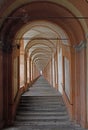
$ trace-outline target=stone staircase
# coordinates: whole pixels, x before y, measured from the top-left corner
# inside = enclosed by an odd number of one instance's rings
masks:
[[[7,129],[10,130],[84,130],[79,125],[75,125],[74,123],[70,121],[68,113],[65,105],[62,98],[61,94],[55,90],[52,86],[50,86],[46,80],[41,76],[33,85],[31,88],[29,88],[27,92],[22,95],[17,112],[15,121],[14,122],[14,127]]]

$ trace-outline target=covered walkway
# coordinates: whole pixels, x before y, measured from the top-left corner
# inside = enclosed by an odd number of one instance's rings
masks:
[[[21,97],[17,112],[15,121],[14,122],[14,127],[8,128],[8,130],[85,130],[78,125],[76,125],[72,122],[70,120],[66,107],[62,98],[61,94],[54,89],[47,81],[43,76],[40,76],[37,80]]]
[[[17,129],[30,130],[40,130],[38,129],[53,130],[55,129],[60,130],[76,130],[81,128],[73,123],[79,124],[83,128],[88,128],[88,10],[88,0],[0,0],[0,130],[7,127],[12,126],[14,121],[14,127],[16,127],[11,130]],[[44,75],[45,79],[41,76]]]

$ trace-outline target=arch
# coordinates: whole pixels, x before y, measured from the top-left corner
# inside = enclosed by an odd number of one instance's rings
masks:
[[[15,39],[18,39],[19,37],[19,39],[23,36],[25,40],[25,35],[28,33],[30,36],[29,31],[31,34],[31,30],[35,30],[35,29],[40,31],[40,34],[42,32],[41,29],[42,27],[42,30],[45,30],[45,29],[49,31],[47,32],[51,33],[51,31],[54,36],[52,37],[53,36],[49,34],[49,37],[48,37],[45,35],[45,37],[44,38],[44,33],[45,34],[48,34],[44,31],[43,32],[43,34],[39,35],[39,33],[37,37],[36,34],[35,35],[29,38],[29,42],[34,39],[32,37],[35,37],[36,40],[37,38],[38,37],[43,38],[47,40],[48,40],[52,41],[53,44],[53,38],[54,40],[56,38],[57,40],[57,38],[60,39],[62,40],[63,38],[63,42],[64,42],[68,41],[69,44],[69,41],[67,34],[66,35],[65,31],[55,24],[52,23],[48,21],[44,21],[40,20],[42,21],[35,21],[30,23],[25,26],[20,30],[17,32]],[[34,32],[33,33],[34,35]],[[19,43],[19,40],[18,41]]]
[[[50,35],[55,34],[54,36],[58,37],[58,39],[54,40],[46,38],[43,37],[48,35],[46,34],[48,33],[40,34],[41,31],[35,35],[29,40],[28,41],[25,47],[25,66],[27,65],[26,62],[26,55],[29,51],[29,56],[33,56],[31,58],[31,75],[33,72],[34,66],[34,62],[37,64],[40,69],[45,67],[46,71],[46,72],[51,71],[48,65],[47,64],[49,59],[51,58],[49,65],[53,66],[52,67],[53,80],[55,79],[54,76],[57,77],[57,68],[58,70],[57,64],[57,60],[60,47],[59,48],[58,43],[62,43],[65,44],[65,42],[60,42],[59,38],[63,38],[62,37],[62,34],[68,38],[67,46],[70,42],[71,47],[73,47],[67,50],[66,51],[66,47],[61,46],[63,50],[63,56],[62,54],[63,61],[63,65],[67,60],[64,61],[64,57],[70,57],[67,59],[69,59],[68,63],[70,63],[69,68],[70,68],[71,78],[73,77],[72,81],[71,94],[72,94],[69,103],[70,101],[70,114],[71,114],[75,113],[73,118],[82,123],[86,124],[86,119],[85,112],[82,113],[82,106],[83,106],[85,111],[86,111],[85,94],[85,88],[82,87],[82,83],[86,84],[85,77],[85,49],[81,50],[83,46],[83,44],[79,45],[81,41],[85,40],[85,36],[88,30],[86,23],[86,21],[84,20],[77,19],[78,16],[82,16],[81,14],[70,2],[62,0],[62,1],[55,0],[55,2],[52,2],[52,0],[27,2],[29,1],[28,0],[24,0],[26,1],[23,1],[22,5],[16,1],[14,1],[13,5],[9,6],[11,7],[11,11],[14,10],[11,14],[9,10],[7,12],[3,13],[3,17],[1,21],[0,20],[1,30],[0,35],[2,43],[5,45],[12,45],[7,48],[11,47],[10,48],[12,49],[14,44],[18,45],[20,41],[20,39],[23,39],[24,34],[26,34],[28,30],[32,30],[37,27],[38,29],[39,25],[34,24],[37,23],[41,23],[41,27],[45,28],[44,24],[46,23],[47,25],[47,29],[55,32]],[[45,53],[37,50],[37,53],[35,49],[32,48],[36,47],[38,50],[40,44],[43,44],[43,46],[48,47],[53,53],[53,56],[49,55],[52,53],[48,53],[47,48],[45,51],[46,55]],[[16,56],[19,56],[19,53],[13,50],[12,51],[11,49],[12,53],[17,54]],[[18,9],[16,5],[12,10],[13,6],[16,2],[18,3]],[[8,73],[8,66],[9,66],[7,61],[6,67]],[[12,75],[13,68],[9,69]],[[63,18],[63,14],[67,17],[68,15],[68,18]],[[81,104],[81,97],[84,104],[84,105]],[[10,16],[7,18],[5,17],[6,19],[4,20],[4,16]],[[76,98],[73,99],[73,95],[76,95]],[[79,112],[78,107],[81,106],[81,108]],[[15,57],[12,54],[10,58]],[[81,61],[83,61],[83,66],[81,65]],[[72,70],[73,66],[75,67],[74,71]],[[75,83],[73,83],[74,78],[75,79],[76,79]],[[82,73],[84,74],[84,78],[82,77]],[[56,82],[55,80],[54,85],[56,85],[57,81]],[[32,17],[31,17],[29,12],[31,12]],[[10,91],[12,91],[12,89],[10,86]],[[84,96],[82,99],[82,92]],[[83,116],[83,123],[81,120]],[[14,16],[17,19],[13,19]],[[74,46],[76,46],[76,49],[74,49]],[[11,87],[14,84],[10,84]],[[76,84],[76,87],[72,86]],[[9,55],[9,53],[7,58],[8,60]],[[79,87],[80,89],[80,95],[79,92]],[[64,70],[64,65],[63,67],[63,72]],[[25,79],[25,84],[26,82],[26,77]],[[26,76],[26,72],[25,70],[25,74]],[[65,93],[65,89],[64,87],[64,91]],[[77,100],[77,96],[78,94],[78,98]],[[67,99],[66,97],[65,95],[65,99]],[[13,65],[12,63],[10,66]],[[10,103],[12,103],[11,100]],[[7,34],[8,31],[8,36]],[[81,58],[82,55],[82,60]],[[12,58],[11,61],[13,60]],[[47,58],[47,63],[46,61]],[[81,73],[76,73],[79,72]],[[75,107],[75,112],[74,110]]]
[[[31,52],[30,57],[32,57],[34,54],[39,53],[41,54],[41,53],[45,53],[47,56],[48,54],[52,54],[52,52],[47,50],[40,48],[34,50],[34,51]],[[46,53],[45,52],[46,52]]]
[[[24,6],[24,5],[16,10],[15,9],[15,14],[14,12],[9,16],[12,17],[18,17],[18,19],[13,20],[12,18],[9,22],[9,18],[7,23],[7,20],[6,23],[4,22],[2,30],[5,39],[8,39],[9,44],[11,42],[12,44],[13,40],[14,37],[18,31],[19,30],[25,25],[25,22],[26,18],[21,20],[20,21],[19,16],[23,16],[22,17],[24,16],[20,14],[23,13],[20,11],[26,10],[23,8],[26,8],[27,10],[28,11],[28,8],[30,13],[31,10],[31,15],[32,15],[35,17],[30,17],[30,19],[27,19],[26,24],[29,22],[34,21],[37,19],[37,20],[41,20],[45,19],[49,21],[53,21],[52,22],[57,24],[63,28],[68,35],[68,36],[71,40],[71,44],[79,44],[80,42],[80,37],[82,41],[85,38],[85,34],[84,36],[83,30],[79,21],[80,20],[75,19],[76,14],[75,16],[70,10],[69,10],[63,6],[62,5],[62,3],[66,4],[65,3],[67,2],[60,2],[61,4],[57,4],[53,2],[47,1],[43,2],[42,1],[38,2],[30,2],[29,6],[28,4]],[[59,19],[58,21],[57,15],[59,17],[63,16],[61,15],[64,14],[69,17],[75,17],[72,19],[64,19],[64,22],[63,19]],[[7,31],[4,30],[9,29],[10,29],[9,35],[6,34]],[[40,8],[40,10],[38,8],[39,5],[42,5],[43,8]],[[17,22],[17,26],[15,27],[13,26],[15,22],[16,24]],[[45,11],[46,16],[44,16],[43,11]],[[53,14],[55,15],[56,19],[53,18]],[[35,16],[38,14],[35,13],[38,13],[39,15],[39,17]],[[28,12],[27,12],[24,12],[24,15],[28,13]],[[73,26],[77,27],[77,31],[74,27]],[[46,4],[47,4],[49,8],[47,8]],[[3,41],[3,37],[1,35],[1,37]],[[32,6],[36,6],[36,8],[34,7]],[[36,11],[37,10],[39,10],[39,11],[40,12]],[[74,21],[74,25],[73,23],[72,21]],[[49,14],[53,13],[52,14],[52,15]],[[68,6],[68,1],[67,4]],[[27,15],[30,16],[29,14]],[[49,18],[50,15],[50,20]],[[79,34],[80,31],[80,36]],[[30,5],[30,9],[29,7]],[[51,9],[52,11],[50,11]],[[47,14],[46,12],[47,10]],[[5,42],[4,40],[3,42]],[[53,7],[53,10],[52,9]],[[9,36],[11,37],[8,37]]]
[[[52,49],[52,52],[55,51],[55,47],[52,43],[47,41],[47,40],[44,39],[43,41],[41,40],[37,41],[39,40],[35,41],[37,40],[33,41],[31,41],[28,45],[27,43],[26,49],[25,47],[26,52],[32,47],[36,46],[36,45],[48,47],[51,51]],[[41,45],[41,43],[42,43],[42,44]]]
[[[19,0],[11,0],[10,2],[11,4],[7,6],[6,5],[6,9],[5,7],[2,11],[1,9],[0,16],[4,15],[3,16],[2,20],[0,20],[0,24],[1,26],[6,17],[10,15],[11,11],[12,13],[14,9],[15,10],[21,6],[22,5],[31,3],[31,0],[29,3],[29,0],[25,0],[22,2],[17,1]],[[78,16],[83,17],[83,15],[81,13],[71,2],[62,0],[60,1],[56,0],[52,1],[54,0],[46,0],[46,2],[50,2],[61,5],[62,6],[66,8],[73,14],[75,14],[73,15],[77,17]],[[85,34],[87,34],[88,30],[87,24],[86,24],[85,20],[79,20],[84,30]]]

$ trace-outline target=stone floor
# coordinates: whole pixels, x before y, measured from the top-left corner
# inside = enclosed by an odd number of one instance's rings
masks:
[[[85,130],[78,125],[77,125],[70,121],[68,113],[66,107],[62,98],[61,94],[54,89],[44,78],[42,75],[28,90],[28,91],[23,94],[21,98],[17,112],[15,121],[14,122],[14,126],[10,128],[3,130]]]

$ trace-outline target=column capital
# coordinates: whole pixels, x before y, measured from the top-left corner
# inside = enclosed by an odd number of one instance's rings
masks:
[[[4,43],[3,45],[2,41],[0,41],[0,50],[4,50],[3,49]]]
[[[77,50],[75,51],[80,51],[85,48],[86,48],[87,41],[85,40],[83,40],[80,42],[81,43],[73,47]]]
[[[19,49],[20,47],[20,45],[18,44],[4,44],[1,40],[0,43],[0,49],[4,52],[10,52],[15,49]]]

